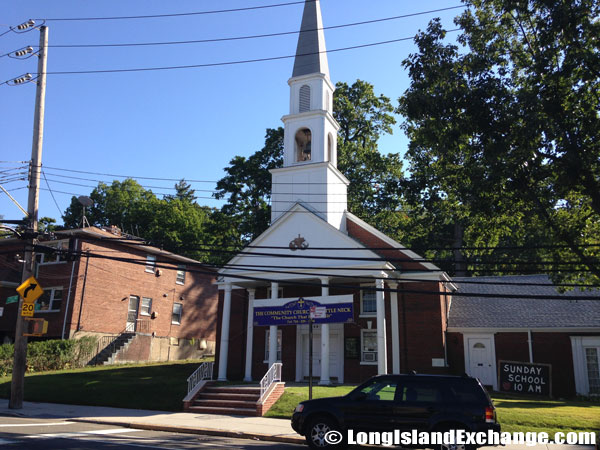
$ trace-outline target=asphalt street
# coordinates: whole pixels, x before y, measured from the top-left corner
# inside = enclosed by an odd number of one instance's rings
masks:
[[[224,437],[185,434],[140,430],[116,426],[77,422],[65,420],[20,418],[14,417],[0,417],[0,447],[10,450],[14,449],[33,450],[73,450],[156,449],[172,450],[187,449],[250,449],[254,450],[279,449],[298,449],[307,447],[299,445],[247,440]]]

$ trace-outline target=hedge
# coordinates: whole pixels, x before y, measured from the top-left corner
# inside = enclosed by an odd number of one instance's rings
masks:
[[[58,370],[76,367],[81,367],[87,364],[91,353],[96,349],[96,338],[89,336],[78,339],[68,340],[50,340],[33,342],[29,342],[27,348],[27,372],[39,372],[53,370]],[[14,348],[14,344],[4,344],[0,346],[0,376],[6,376],[12,372]]]

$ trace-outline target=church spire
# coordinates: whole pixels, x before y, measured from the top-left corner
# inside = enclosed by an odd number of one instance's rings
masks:
[[[319,73],[325,74],[329,79],[329,72],[323,28],[320,4],[319,0],[306,0],[305,4],[293,71],[292,78],[310,74]]]

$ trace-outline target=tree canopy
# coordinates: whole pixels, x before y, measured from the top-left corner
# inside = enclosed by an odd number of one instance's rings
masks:
[[[407,155],[411,177],[406,190],[415,208],[463,227],[486,222],[493,226],[480,230],[478,242],[485,235],[491,244],[536,246],[535,260],[552,263],[529,265],[529,271],[551,271],[565,278],[580,278],[586,271],[600,277],[600,267],[596,264],[600,211],[600,144],[597,138],[600,127],[599,107],[600,37],[599,7],[597,2],[585,0],[574,2],[527,0],[475,0],[455,22],[463,30],[458,40],[462,47],[444,42],[446,33],[437,20],[431,22],[427,30],[416,37],[418,52],[403,61],[411,80],[410,87],[401,98],[398,112],[406,118],[403,127],[411,141]]]
[[[126,233],[141,237],[154,246],[202,261],[212,261],[214,256],[209,247],[215,242],[214,236],[211,232],[213,209],[196,204],[194,193],[189,184],[182,180],[174,186],[177,194],[160,199],[150,190],[146,190],[134,180],[127,179],[123,181],[113,181],[110,185],[101,183],[89,194],[94,204],[85,210],[86,217],[90,225],[100,227],[114,225],[119,227]],[[83,207],[77,198],[73,197],[70,205],[65,212],[64,219],[65,227],[80,228],[82,223]]]

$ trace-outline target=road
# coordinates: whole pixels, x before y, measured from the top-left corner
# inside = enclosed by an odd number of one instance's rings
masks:
[[[253,450],[282,449],[299,449],[307,447],[299,445],[211,436],[150,431],[100,424],[74,422],[66,420],[54,419],[39,419],[8,417],[0,417],[0,447],[7,450],[19,449],[26,450],[113,450],[117,449],[130,450],[152,449],[161,450],[209,449],[249,449]]]

